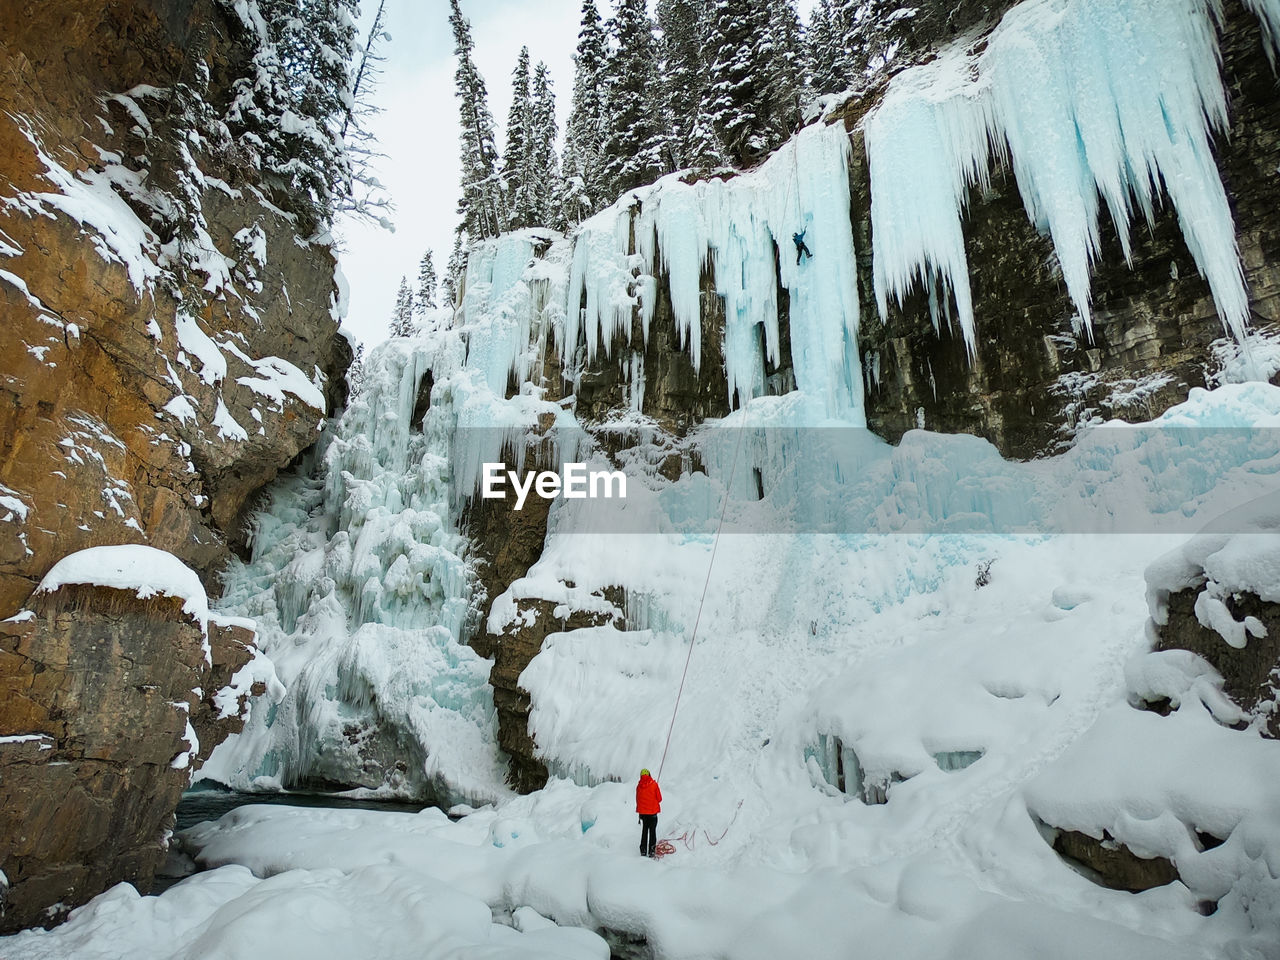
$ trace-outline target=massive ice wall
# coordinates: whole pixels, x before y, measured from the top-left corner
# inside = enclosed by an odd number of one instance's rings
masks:
[[[975,323],[961,226],[968,190],[986,185],[993,160],[1011,165],[1030,220],[1052,239],[1068,291],[1086,329],[1090,322],[1090,271],[1100,249],[1099,218],[1104,203],[1127,255],[1132,222],[1139,214],[1150,224],[1156,207],[1166,198],[1176,210],[1187,245],[1207,280],[1226,328],[1240,338],[1248,318],[1248,297],[1239,262],[1232,215],[1212,153],[1211,136],[1226,129],[1227,103],[1221,76],[1212,0],[1029,0],[1009,11],[978,54],[961,44],[930,63],[895,76],[882,105],[869,116],[864,127],[871,172],[876,294],[882,316],[890,297],[900,298],[917,281],[953,292],[961,330],[972,347]],[[1251,5],[1273,29],[1280,21],[1280,2],[1251,0]]]
[[[918,281],[929,288],[937,325],[954,302],[957,323],[971,349],[976,330],[962,221],[970,190],[987,187],[994,163],[1011,168],[1030,220],[1051,239],[1068,292],[1086,330],[1091,324],[1091,272],[1100,249],[1103,206],[1127,255],[1135,219],[1152,223],[1158,206],[1170,202],[1229,333],[1241,338],[1250,312],[1231,212],[1213,154],[1212,138],[1227,127],[1213,0],[1025,0],[978,44],[961,42],[933,61],[895,76],[881,104],[863,121],[870,172],[874,294],[882,315]],[[678,335],[697,371],[710,348],[722,347],[731,407],[764,393],[764,364],[779,362],[784,332],[790,335],[797,390],[823,416],[863,423],[857,340],[860,318],[848,175],[849,139],[838,124],[804,129],[760,167],[736,176],[691,182],[679,173],[633,191],[579,227],[569,242],[550,243],[538,307],[527,309],[533,285],[508,302],[489,326],[488,384],[497,392],[504,371],[519,383],[530,368],[529,344],[553,345],[567,378],[606,358],[622,364],[632,397],[642,396],[642,366],[612,354],[623,343],[638,357],[632,322],[647,341],[660,286],[668,288]],[[495,291],[515,289],[513,269],[540,241],[527,230],[514,242],[479,247],[470,273]],[[723,344],[705,344],[699,315],[702,286],[708,277],[726,306]],[[1280,25],[1280,0],[1249,0],[1273,40]],[[779,331],[779,290],[788,292],[790,330]],[[799,233],[816,256],[797,261],[792,238]]]
[[[699,312],[702,273],[709,265],[717,292],[725,301],[724,357],[731,404],[736,395],[738,405],[764,392],[764,359],[779,362],[778,287],[790,293],[790,330],[797,388],[818,403],[825,414],[861,423],[862,395],[857,349],[858,307],[855,253],[849,219],[848,138],[842,127],[817,125],[801,132],[757,169],[740,176],[687,183],[677,173],[626,195],[621,201],[582,224],[575,238],[564,322],[558,342],[562,355],[571,361],[579,343],[585,343],[586,362],[610,351],[617,336],[630,337],[634,309],[639,306],[643,333],[647,338],[658,282],[668,282],[678,332],[697,369],[703,358]],[[793,239],[798,234],[816,257],[799,259]]]
[[[797,426],[864,424],[857,340],[860,320],[848,174],[850,139],[841,125],[808,127],[756,170],[691,184],[674,175],[628,194],[566,238],[546,230],[519,231],[472,247],[458,314],[420,342],[397,341],[372,353],[370,386],[345,415],[327,454],[324,483],[296,479],[280,490],[256,534],[253,560],[233,571],[228,590],[230,611],[256,617],[291,696],[275,713],[257,716],[217,774],[239,785],[312,777],[351,781],[388,752],[351,743],[346,728],[383,732],[412,756],[411,773],[448,796],[491,797],[502,791],[484,663],[462,644],[470,612],[467,545],[456,528],[460,508],[477,491],[482,463],[522,454],[532,431],[584,436],[569,393],[584,371],[605,361],[624,365],[637,409],[644,385],[632,332],[649,337],[659,284],[667,284],[678,335],[696,366],[711,354],[699,313],[707,278],[725,302],[724,357],[733,416],[703,432],[742,423],[776,429],[749,437],[732,483],[735,443],[711,443],[702,450],[707,473],[640,484],[628,506],[633,529],[672,531],[671,569],[701,570],[703,541],[682,539],[713,530],[728,487],[730,527],[758,532],[769,522],[842,534],[1094,530],[1131,522],[1134,491],[1121,477],[1149,478],[1144,438],[1120,433],[1097,437],[1054,465],[1024,468],[1005,463],[983,440],[915,434],[895,449],[865,435],[827,460],[814,457],[786,431]],[[1209,8],[1200,0],[1171,0],[1177,8],[1138,0],[1027,0],[1006,17],[980,56],[958,50],[898,76],[866,127],[872,177],[875,277],[882,308],[918,277],[953,290],[964,329],[973,334],[961,217],[966,195],[1002,157],[1012,164],[1030,214],[1054,239],[1072,295],[1087,320],[1090,259],[1097,250],[1100,196],[1123,231],[1136,211],[1149,214],[1167,191],[1228,323],[1241,327],[1244,295],[1225,196],[1209,150],[1209,134],[1225,113]],[[580,568],[592,551],[561,543],[530,582],[553,588],[555,579],[626,587],[674,637],[688,625],[684,601],[667,597],[624,557]],[[1157,524],[1213,492],[1194,478],[1231,473],[1252,449],[1246,436],[1228,450],[1179,454],[1181,470],[1160,476],[1166,504],[1142,498],[1140,514]],[[779,290],[787,290],[794,393],[764,398],[765,361],[780,361]],[[548,520],[553,537],[570,529],[571,509],[561,504]],[[1099,463],[1090,492],[1073,485],[1077,469]],[[431,408],[413,421],[429,371]],[[801,233],[814,258],[797,258],[791,238]],[[1280,10],[1278,0],[1253,0],[1260,13]],[[594,457],[589,444],[559,458]]]

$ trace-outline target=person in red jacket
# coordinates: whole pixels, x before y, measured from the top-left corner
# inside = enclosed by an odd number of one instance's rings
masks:
[[[636,808],[642,828],[640,847],[641,855],[652,858],[656,855],[656,827],[662,796],[658,783],[652,778],[648,769],[642,769],[640,778],[636,788]]]

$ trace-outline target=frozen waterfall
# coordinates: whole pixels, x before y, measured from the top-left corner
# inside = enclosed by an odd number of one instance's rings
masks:
[[[614,411],[620,431],[657,438],[657,425],[643,415],[643,353],[660,285],[668,286],[678,341],[696,367],[717,351],[702,341],[701,294],[709,283],[725,305],[723,353],[731,413],[680,440],[705,465],[672,481],[638,455],[633,493],[603,528],[647,533],[644,549],[619,551],[580,532],[594,515],[579,503],[552,507],[543,560],[493,605],[496,630],[524,598],[625,585],[630,609],[623,653],[638,663],[682,643],[735,456],[736,426],[748,426],[726,513],[741,563],[771,570],[798,593],[771,608],[776,635],[803,646],[864,609],[884,610],[930,592],[990,549],[983,536],[1117,530],[1197,522],[1207,511],[1263,493],[1270,477],[1244,468],[1275,455],[1269,433],[1237,430],[1272,415],[1274,396],[1255,384],[1200,395],[1160,419],[1164,436],[1122,429],[1095,431],[1061,459],[1025,465],[1008,463],[980,438],[911,432],[894,448],[866,432],[858,344],[860,318],[849,179],[851,141],[841,123],[807,127],[753,172],[689,183],[676,174],[627,194],[565,237],[548,230],[522,230],[472,246],[456,317],[440,316],[435,333],[380,346],[369,357],[367,387],[333,429],[313,479],[301,474],[279,485],[255,526],[252,558],[229,573],[224,610],[258,620],[261,642],[290,691],[279,705],[258,701],[246,732],[220,749],[204,773],[238,787],[331,782],[474,801],[505,795],[487,664],[465,644],[480,615],[471,602],[475,570],[457,518],[477,491],[483,463],[525,453],[531,435],[550,436],[555,459],[612,463],[575,412],[573,394],[585,371],[616,363],[630,390],[630,409]],[[961,220],[969,189],[984,184],[995,161],[1011,164],[1031,220],[1051,236],[1075,305],[1085,320],[1102,205],[1125,237],[1135,214],[1150,218],[1166,193],[1230,329],[1242,333],[1246,303],[1229,210],[1209,145],[1226,109],[1208,0],[1140,0],[1028,0],[1010,12],[979,55],[958,46],[935,61],[900,73],[865,124],[872,188],[874,292],[882,312],[916,280],[953,294],[967,339],[975,334]],[[540,749],[608,777],[622,755],[574,745],[592,725],[562,688],[561,661],[585,678],[614,662],[580,637],[550,640],[526,677]],[[834,589],[826,567],[858,567],[857,603],[810,624],[795,611],[807,601],[822,609]],[[795,391],[766,397],[764,369],[781,358],[778,300],[787,291]],[[861,535],[888,533],[936,538],[910,562]],[[1167,427],[1228,427],[1202,444]],[[1251,0],[1266,24],[1280,23],[1277,0]],[[727,608],[710,621],[728,636],[744,627]],[[791,240],[801,233],[816,256],[796,262]],[[881,562],[904,565],[892,576],[862,570]],[[914,753],[915,758],[971,749],[959,744]],[[814,532],[833,535],[822,547],[803,546]],[[749,536],[764,532],[796,536],[786,541]]]

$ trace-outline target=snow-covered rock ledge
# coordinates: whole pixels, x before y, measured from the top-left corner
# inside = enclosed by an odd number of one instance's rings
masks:
[[[54,566],[20,614],[0,623],[0,654],[6,691],[0,705],[0,866],[9,880],[2,927],[12,929],[52,919],[123,879],[146,889],[164,857],[178,799],[198,767],[220,741],[243,727],[250,695],[283,694],[269,661],[255,650],[252,623],[213,616],[198,575],[173,555],[144,545],[101,546],[71,554]]]

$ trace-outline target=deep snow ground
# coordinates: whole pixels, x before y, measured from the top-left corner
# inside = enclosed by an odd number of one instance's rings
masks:
[[[1125,666],[1147,650],[1144,568],[1186,537],[1122,536],[874,538],[822,575],[893,599],[817,610],[803,628],[830,636],[797,659],[777,656],[784,639],[751,628],[752,611],[741,608],[739,630],[708,633],[696,649],[666,771],[661,837],[695,836],[658,864],[639,858],[631,782],[579,786],[565,780],[452,823],[438,810],[409,814],[246,807],[189,832],[185,840],[210,870],[152,899],[118,886],[53,932],[28,932],[0,943],[5,958],[386,957],[601,957],[609,950],[594,933],[546,926],[541,919],[607,933],[615,941],[645,939],[658,957],[1118,957],[1275,957],[1280,939],[1280,744],[1220,726],[1196,700],[1166,718],[1134,710],[1126,701]],[[1128,820],[1147,825],[1153,850],[1169,812],[1233,838],[1213,852],[1180,852],[1179,867],[1203,890],[1174,885],[1135,895],[1101,888],[1063,864],[1038,830],[1036,817],[1077,828]],[[630,766],[657,765],[633,731],[653,725],[621,714],[638,700],[627,684],[649,684],[655,716],[668,716],[684,648],[672,646],[670,676],[643,676],[618,652],[581,671],[582,689],[559,684],[581,731],[595,731],[575,748],[606,770],[631,748]],[[889,769],[911,777],[890,787],[888,804],[867,805],[824,784],[820,760],[802,761],[817,731],[838,734],[856,749],[869,777]],[[914,560],[941,573],[932,588],[893,593]],[[963,770],[943,771],[933,754],[982,750],[984,755]],[[744,605],[752,584],[715,584],[717,604]],[[973,557],[996,557],[991,585],[974,588]],[[1196,904],[1215,883],[1222,886],[1217,913],[1204,917]],[[815,540],[804,545],[817,566],[830,560]],[[551,647],[593,639],[573,634],[558,636]],[[777,564],[792,562],[773,542]]]

